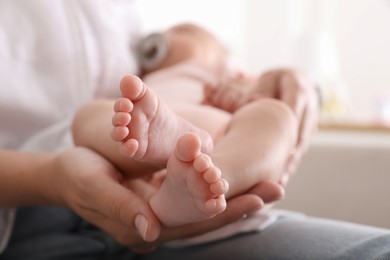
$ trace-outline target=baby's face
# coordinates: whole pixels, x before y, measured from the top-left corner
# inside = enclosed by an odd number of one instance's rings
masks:
[[[166,60],[166,65],[172,65],[187,60],[193,60],[207,67],[214,67],[220,60],[225,51],[225,50],[221,43],[209,32],[198,26],[190,24],[180,24],[164,32],[169,43],[170,49],[168,56]]]

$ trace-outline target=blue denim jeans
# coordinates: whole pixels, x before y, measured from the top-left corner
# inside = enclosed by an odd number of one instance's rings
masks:
[[[14,229],[9,245],[4,253],[0,256],[0,260],[17,259],[67,259],[71,260],[104,259],[116,260],[127,259],[159,260],[164,259],[176,260],[211,259],[295,259],[303,260],[310,259],[320,260],[325,259],[390,259],[390,230],[342,222],[316,218],[282,218],[263,231],[237,235],[233,237],[214,242],[177,249],[162,247],[149,254],[138,255],[121,246],[108,236],[84,221],[68,209],[52,207],[32,207],[18,209]]]

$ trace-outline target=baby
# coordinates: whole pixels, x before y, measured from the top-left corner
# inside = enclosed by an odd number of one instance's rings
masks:
[[[211,218],[225,209],[227,199],[250,191],[255,185],[264,181],[278,181],[285,168],[297,140],[297,120],[288,106],[278,100],[268,99],[251,99],[253,86],[245,90],[246,101],[230,102],[235,109],[225,110],[218,107],[226,107],[226,98],[219,97],[214,93],[227,93],[223,91],[216,92],[212,89],[219,85],[233,86],[232,82],[242,82],[250,86],[254,85],[255,80],[229,65],[230,57],[224,46],[210,33],[202,28],[192,24],[180,24],[157,36],[163,44],[148,49],[145,53],[148,58],[160,52],[158,62],[140,64],[149,64],[142,68],[142,79],[131,75],[125,76],[119,84],[123,97],[115,101],[97,101],[82,109],[74,124],[75,143],[93,148],[111,160],[120,170],[135,177],[144,177],[159,176],[155,189],[145,192],[145,197],[149,198],[151,208],[164,225],[175,226],[197,222]],[[117,152],[118,145],[107,138],[107,119],[113,105],[115,113],[112,118],[113,129],[110,137],[118,143],[122,157]],[[166,171],[162,174],[155,174],[160,169]],[[165,48],[161,55],[159,48]],[[148,38],[142,43],[147,44]]]

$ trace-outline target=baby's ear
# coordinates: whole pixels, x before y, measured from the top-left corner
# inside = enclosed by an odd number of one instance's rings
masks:
[[[141,70],[146,71],[152,71],[158,67],[167,57],[169,52],[169,47],[170,49],[169,43],[164,34],[160,33],[152,33],[139,41],[136,49],[138,60]]]

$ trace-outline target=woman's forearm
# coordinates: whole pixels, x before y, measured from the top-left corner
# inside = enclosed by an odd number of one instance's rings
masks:
[[[54,190],[56,190],[55,185],[52,180],[57,171],[55,165],[57,154],[53,153],[31,153],[7,150],[0,150],[0,207],[14,207],[27,205],[48,204],[61,204],[61,200]]]

